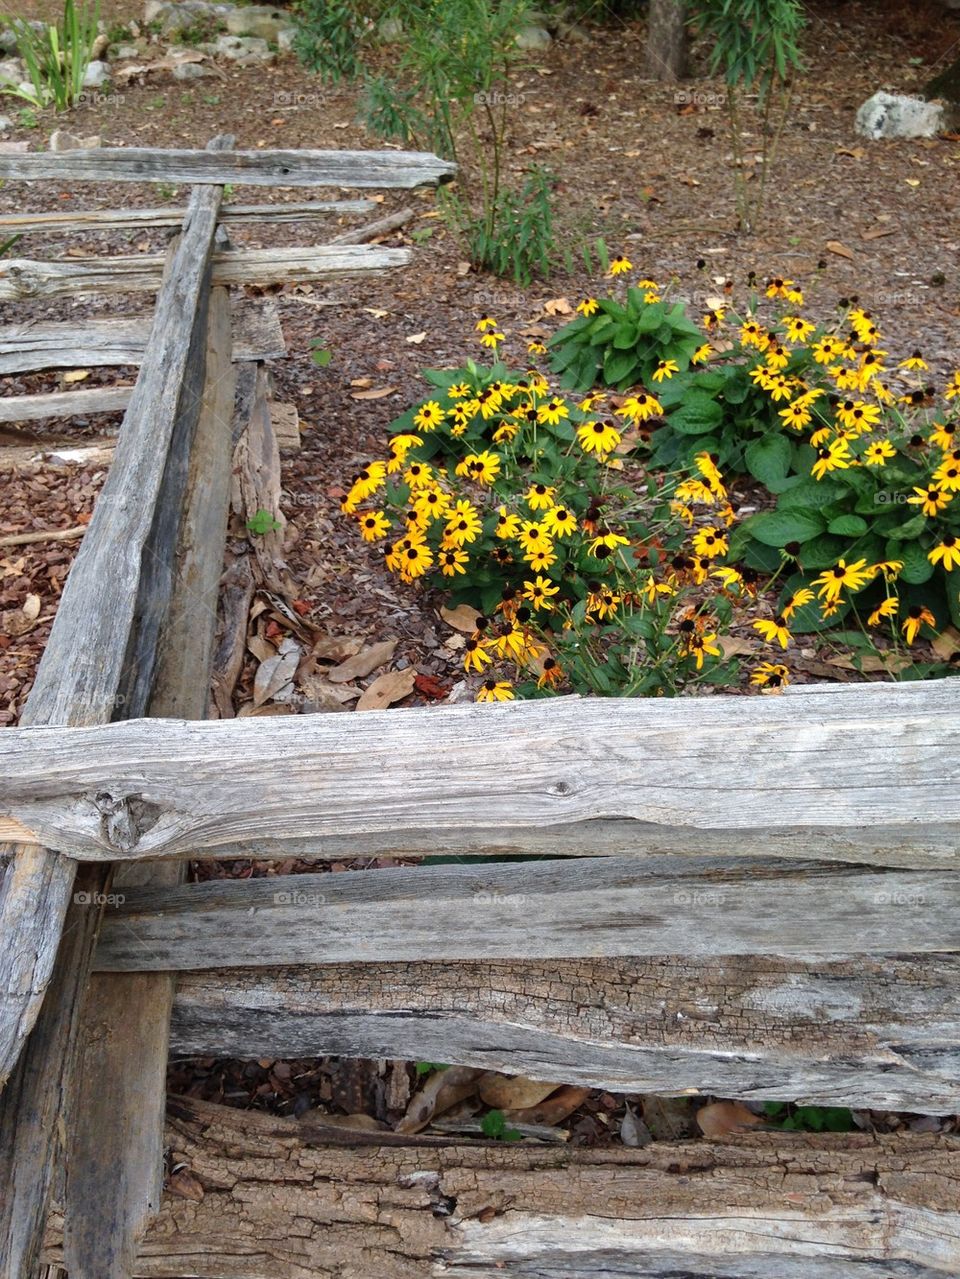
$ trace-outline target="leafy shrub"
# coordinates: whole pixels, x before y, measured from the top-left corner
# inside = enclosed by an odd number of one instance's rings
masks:
[[[73,0],[64,0],[63,17],[57,25],[49,24],[40,32],[22,18],[12,18],[11,28],[15,38],[18,56],[24,61],[30,86],[28,90],[9,82],[0,82],[0,92],[23,99],[39,110],[53,104],[57,111],[67,110],[77,101],[82,91],[84,77],[90,62],[93,44],[97,37],[99,4],[88,12],[78,10]]]
[[[828,330],[801,316],[802,292],[790,281],[774,279],[741,317],[726,305],[708,313],[703,333],[649,280],[628,288],[623,303],[585,299],[580,317],[554,335],[552,363],[572,385],[597,373],[616,379],[613,388],[566,397],[535,366],[519,372],[501,361],[425,372],[432,393],[392,423],[389,453],[360,472],[343,504],[368,542],[387,541],[386,565],[408,583],[431,582],[452,606],[469,604],[482,614],[465,649],[465,668],[484,674],[483,700],[545,694],[561,687],[602,694],[674,694],[702,683],[736,683],[739,665],[726,657],[723,631],[735,625],[755,632],[772,651],[750,674],[760,689],[781,687],[790,674],[781,660],[796,632],[833,628],[858,663],[873,653],[874,668],[916,679],[950,669],[942,662],[915,661],[908,652],[919,636],[930,637],[960,610],[960,437],[960,372],[954,374],[940,407],[922,380],[927,366],[919,352],[887,370],[876,323],[857,305],[846,304]],[[727,486],[752,482],[761,509],[738,521]],[[506,338],[492,316],[478,321],[481,344],[495,355]],[[608,318],[595,347],[589,340],[592,322]],[[613,259],[611,276],[632,270],[625,258]],[[527,349],[536,357],[547,352],[534,340]]]
[[[372,36],[377,18],[386,6],[374,0],[364,3],[345,2],[341,0],[300,0],[294,11],[297,33],[294,43],[294,51],[307,68],[329,83],[356,79],[362,72],[361,43]]]

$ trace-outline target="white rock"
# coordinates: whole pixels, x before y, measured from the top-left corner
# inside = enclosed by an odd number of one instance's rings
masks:
[[[25,73],[25,68],[21,61],[17,59],[11,59],[0,61],[0,81],[19,83]]]
[[[280,30],[290,25],[288,14],[268,6],[251,5],[235,9],[226,15],[227,30],[231,34],[241,36],[253,36],[276,42]]]
[[[192,62],[179,64],[173,68],[172,77],[178,81],[189,81],[216,75],[213,70],[199,63]]]
[[[108,51],[109,57],[113,60],[133,59],[141,57],[143,51],[139,48],[137,44],[129,43],[123,43],[110,46]]]
[[[48,150],[52,152],[63,152],[73,150],[98,148],[102,146],[102,137],[98,135],[84,137],[70,133],[64,130],[57,129],[53,131],[49,139]]]
[[[109,68],[107,62],[100,60],[93,60],[87,66],[82,82],[84,88],[100,88],[109,80]]]
[[[901,138],[935,137],[944,127],[944,109],[941,104],[927,101],[918,96],[886,93],[880,90],[864,103],[857,112],[855,128],[859,134],[873,140]]]
[[[292,51],[297,34],[297,28],[293,26],[289,26],[282,29],[277,33],[276,42],[281,53],[288,53]]]
[[[378,23],[378,38],[385,43],[392,43],[400,41],[404,38],[404,29],[401,19],[394,17],[385,17]]]
[[[516,35],[516,43],[519,48],[528,51],[539,51],[548,48],[553,40],[549,32],[544,27],[531,26],[523,29]]]
[[[14,127],[14,122],[7,116],[0,115],[0,132],[6,132]]]
[[[204,50],[214,55],[248,65],[273,63],[276,56],[264,39],[253,37],[242,37],[230,35],[221,35],[213,42],[203,46]]]

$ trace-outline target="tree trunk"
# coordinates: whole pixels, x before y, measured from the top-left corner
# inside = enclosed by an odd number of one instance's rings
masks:
[[[646,74],[657,81],[672,82],[682,78],[687,74],[688,56],[688,35],[686,26],[687,10],[685,0],[649,0],[645,56]]]

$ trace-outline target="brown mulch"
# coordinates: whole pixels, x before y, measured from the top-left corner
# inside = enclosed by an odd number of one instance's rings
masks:
[[[580,261],[580,245],[598,236],[699,305],[724,280],[783,273],[804,281],[811,313],[827,314],[839,297],[854,294],[880,317],[891,352],[921,346],[941,373],[956,357],[956,318],[960,311],[960,275],[957,270],[960,140],[867,144],[852,132],[855,108],[880,86],[914,92],[956,52],[960,20],[933,0],[911,6],[853,0],[809,9],[808,72],[798,81],[763,224],[752,238],[734,234],[729,145],[721,111],[677,100],[678,88],[642,80],[642,24],[592,30],[589,45],[555,43],[509,86],[526,100],[511,122],[510,166],[515,173],[538,161],[556,173],[560,244],[571,252],[575,270],[529,289],[463,271],[461,250],[435,218],[433,193],[386,193],[382,212],[413,202],[419,216],[384,244],[414,244],[414,267],[382,277],[282,290],[277,295],[290,358],[273,366],[278,398],[296,403],[304,429],[303,448],[284,458],[285,557],[308,623],[330,636],[399,640],[393,666],[409,665],[448,688],[462,679],[462,664],[432,606],[396,584],[339,513],[339,500],[358,466],[382,449],[389,424],[422,390],[421,367],[453,364],[476,352],[472,328],[479,312],[494,311],[510,337],[505,355],[522,360],[520,330],[532,321],[553,328],[543,303],[560,295],[575,300],[598,286]],[[40,147],[57,123],[83,135],[100,132],[106,144],[200,147],[217,132],[233,132],[239,148],[378,146],[357,122],[350,88],[321,86],[289,58],[270,68],[223,67],[224,77],[189,87],[167,82],[131,87],[60,122],[44,115],[41,129],[17,128],[8,137]],[[348,1115],[359,1109],[392,1124],[416,1080],[410,1063],[356,1063],[327,1058],[308,1062],[184,1061],[170,1069],[173,1091],[291,1114],[310,1106]],[[77,543],[48,543],[0,550],[0,725],[17,722]],[[0,534],[74,525],[89,517],[104,471],[32,464],[0,475]],[[144,187],[3,184],[0,211],[182,204],[186,193]],[[166,232],[24,237],[14,252],[23,257],[163,251]],[[132,314],[145,310],[144,298],[103,298],[95,302],[0,304],[0,324],[36,318],[83,320],[87,313]],[[575,1112],[570,1139],[588,1144],[617,1138],[625,1100],[596,1092]],[[323,242],[333,228],[264,226],[234,231],[235,243],[249,246]],[[116,425],[117,419],[31,424],[30,441],[81,440]],[[58,389],[59,375],[0,380],[2,395]],[[243,201],[305,199],[308,194],[244,188],[231,197]],[[202,875],[267,874],[260,864],[238,862],[203,868]],[[357,400],[359,380],[394,389],[381,400]],[[109,20],[141,16],[129,0],[110,0]],[[333,353],[327,369],[313,365],[308,354],[317,340]],[[867,1116],[866,1124],[908,1126],[911,1117]],[[93,370],[85,386],[115,380],[116,370]],[[256,663],[250,657],[237,701],[246,699]],[[696,80],[682,90],[719,91],[717,84]],[[286,872],[317,868],[291,859]],[[1,444],[25,434],[5,427]]]

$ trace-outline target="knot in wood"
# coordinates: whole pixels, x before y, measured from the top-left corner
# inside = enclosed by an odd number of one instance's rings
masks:
[[[569,795],[573,792],[573,786],[567,781],[561,779],[553,784],[550,788],[550,793],[561,797]]]
[[[100,792],[94,798],[94,804],[99,816],[101,839],[110,850],[119,854],[129,853],[136,849],[141,839],[159,820],[161,809],[138,795],[122,797],[113,796],[108,792]]]

